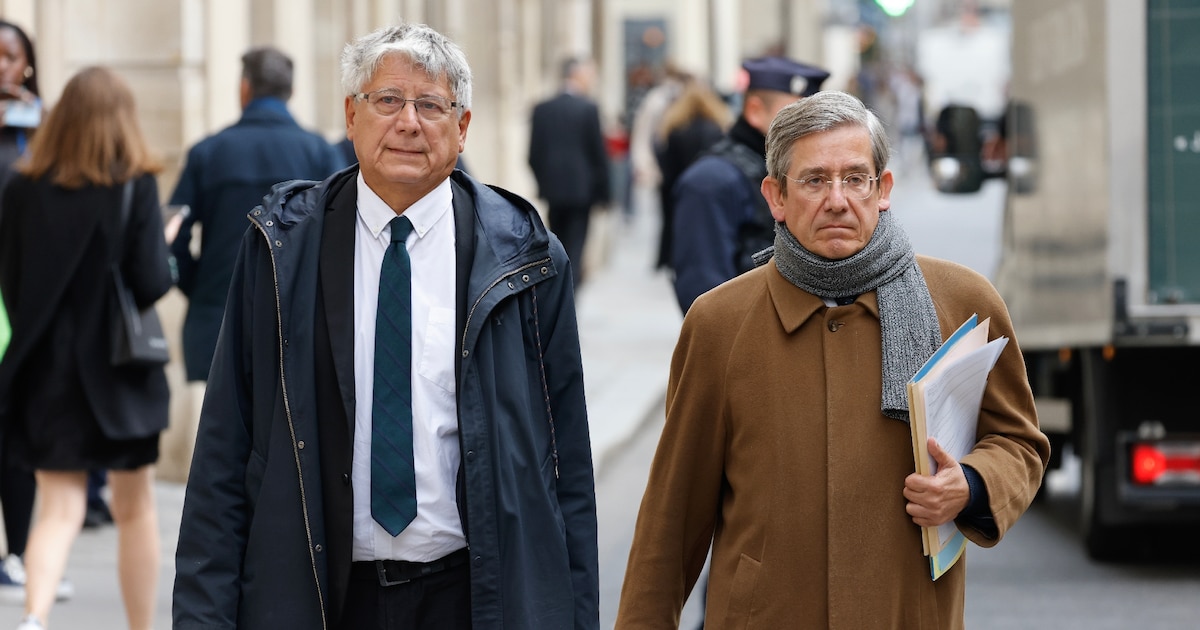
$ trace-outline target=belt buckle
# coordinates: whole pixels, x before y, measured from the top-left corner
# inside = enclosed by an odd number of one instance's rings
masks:
[[[381,560],[376,560],[375,563],[378,579],[381,586],[386,587],[408,583],[412,579],[390,580],[388,578],[385,562]]]

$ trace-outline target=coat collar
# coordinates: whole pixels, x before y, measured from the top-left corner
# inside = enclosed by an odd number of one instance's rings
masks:
[[[287,108],[286,103],[280,99],[268,97],[262,97],[253,100],[246,105],[239,120],[239,124],[285,123],[295,124],[294,120]]]
[[[784,278],[773,262],[761,271],[766,274],[767,288],[781,325],[788,334],[793,333],[815,314],[827,307],[823,299],[797,287]],[[854,304],[864,306],[877,320],[879,316],[876,294],[872,291],[859,296]]]

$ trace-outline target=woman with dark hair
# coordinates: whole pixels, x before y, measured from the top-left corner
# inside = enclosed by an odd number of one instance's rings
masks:
[[[656,268],[669,268],[671,264],[672,233],[675,215],[672,188],[684,170],[720,140],[731,122],[731,118],[728,106],[704,80],[693,78],[688,81],[680,94],[664,114],[659,133],[662,149],[658,155],[659,165],[661,172],[661,197],[662,227]]]
[[[27,148],[33,129],[39,125],[42,113],[42,105],[39,94],[35,54],[32,42],[20,26],[0,19],[0,168],[0,188],[11,174],[11,167]]]
[[[88,469],[108,468],[114,520],[119,532],[118,572],[127,620],[132,630],[151,628],[160,555],[153,489],[153,464],[157,461],[159,433],[167,427],[169,391],[163,367],[111,365],[109,302],[112,298],[111,265],[118,265],[140,309],[152,306],[172,285],[155,175],[162,167],[149,151],[138,123],[134,97],[125,81],[108,68],[92,67],[81,70],[66,85],[60,101],[48,114],[4,192],[0,229],[0,282],[13,326],[12,341],[0,365],[0,402],[8,456],[17,455],[36,471],[38,503],[24,564],[27,572],[25,614],[20,630],[44,628],[70,551],[85,516]],[[127,220],[120,222],[124,194],[131,198]]]
[[[0,191],[11,176],[13,165],[26,151],[34,129],[40,122],[42,107],[39,95],[34,47],[24,30],[11,22],[0,20]],[[0,564],[0,602],[21,604],[24,600],[24,571],[21,558],[25,551],[36,488],[32,470],[19,465],[6,455],[0,437],[0,504],[3,508],[3,521],[6,541],[5,556]],[[61,597],[70,596],[70,585],[65,583]]]

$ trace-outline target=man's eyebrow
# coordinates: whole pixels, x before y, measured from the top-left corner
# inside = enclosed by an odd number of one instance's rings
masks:
[[[866,162],[860,163],[852,164],[845,169],[841,174],[845,175],[870,172],[870,167]],[[797,174],[801,176],[814,175],[827,175],[830,171],[823,166],[813,166],[802,170]]]

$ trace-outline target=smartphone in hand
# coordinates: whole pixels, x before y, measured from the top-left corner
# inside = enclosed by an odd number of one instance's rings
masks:
[[[3,125],[11,127],[34,128],[40,125],[42,109],[40,100],[31,103],[19,99],[8,101],[4,107],[3,118]]]

